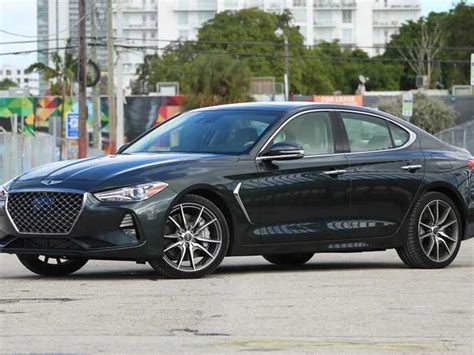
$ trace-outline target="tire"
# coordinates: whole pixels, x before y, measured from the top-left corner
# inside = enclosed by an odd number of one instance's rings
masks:
[[[298,254],[279,254],[263,255],[263,258],[272,263],[278,265],[288,265],[286,266],[295,265],[301,265],[307,262],[313,257],[314,253],[300,253]]]
[[[184,279],[199,278],[210,274],[220,265],[228,250],[230,241],[228,224],[223,214],[215,204],[201,196],[193,195],[187,195],[171,209],[167,219],[163,236],[163,253],[161,257],[148,261],[152,268],[161,274],[169,278]]]
[[[419,199],[415,204],[408,219],[406,228],[407,238],[405,245],[396,249],[399,256],[406,265],[412,268],[422,268],[426,269],[441,268],[445,267],[452,263],[456,257],[459,250],[462,238],[463,225],[461,217],[457,207],[449,197],[439,192],[428,192]]]
[[[17,255],[20,262],[29,270],[39,275],[46,276],[52,276],[56,277],[61,276],[65,276],[75,272],[82,268],[88,261],[88,259],[66,259],[62,258],[50,257],[38,255]]]

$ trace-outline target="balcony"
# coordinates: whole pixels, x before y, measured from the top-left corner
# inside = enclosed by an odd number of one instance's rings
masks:
[[[314,25],[315,29],[317,27],[321,28],[322,27],[334,27],[335,25],[335,23],[331,21],[317,20],[314,21]]]
[[[396,20],[390,21],[374,20],[373,23],[373,27],[388,28],[397,28],[401,26],[401,24],[400,22]]]
[[[316,9],[355,9],[356,7],[356,1],[352,0],[338,0],[340,1],[334,0],[315,0],[313,6]]]
[[[410,11],[421,10],[421,5],[418,1],[408,0],[399,0],[395,1],[389,1],[386,7],[385,3],[379,2],[380,3],[375,3],[373,9],[381,11],[386,10],[408,10]]]
[[[127,30],[136,29],[157,29],[158,27],[158,22],[156,21],[146,21],[148,22],[139,23],[125,24],[123,25],[123,29]]]
[[[175,11],[186,11],[184,12],[191,11],[217,11],[217,0],[178,0],[175,9]]]

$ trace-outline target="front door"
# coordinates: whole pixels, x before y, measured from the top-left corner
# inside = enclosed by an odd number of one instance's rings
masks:
[[[335,139],[338,126],[332,117],[331,112],[321,111],[314,111],[302,114],[292,119],[279,131],[268,145],[284,141],[296,142],[303,146],[305,153],[305,157],[297,160],[277,161],[271,161],[257,160],[260,209],[260,236],[263,243],[308,242],[341,237],[344,232],[344,224],[350,216],[350,180],[345,171],[349,168],[346,156],[337,152]]]
[[[340,111],[342,122],[346,132],[350,152],[347,156],[350,164],[348,174],[351,178],[352,192],[351,196],[353,220],[351,224],[351,237],[384,237],[392,235],[397,231],[408,212],[421,185],[424,175],[424,158],[417,142],[413,143],[414,134],[395,123],[375,115]]]

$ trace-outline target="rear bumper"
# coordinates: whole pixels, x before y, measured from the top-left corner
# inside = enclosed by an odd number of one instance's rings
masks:
[[[168,210],[176,196],[172,189],[167,188],[156,196],[144,202],[128,204],[102,203],[91,195],[87,196],[84,208],[72,230],[68,235],[61,236],[55,235],[26,235],[17,232],[6,212],[4,206],[0,206],[0,252],[14,254],[38,254],[51,256],[80,257],[91,259],[132,260],[143,261],[161,256],[162,244],[160,236],[164,227]],[[126,214],[132,215],[137,236],[129,235],[120,225]]]

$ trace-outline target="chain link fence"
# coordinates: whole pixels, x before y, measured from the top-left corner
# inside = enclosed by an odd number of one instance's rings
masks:
[[[0,133],[0,184],[30,169],[43,164],[56,161],[57,159],[57,151],[54,136],[46,134],[39,134],[36,136],[25,136],[20,134],[6,133]]]
[[[436,136],[440,139],[447,143],[460,147],[465,148],[472,154],[474,154],[474,121],[470,121],[465,123],[452,127],[437,133]]]

